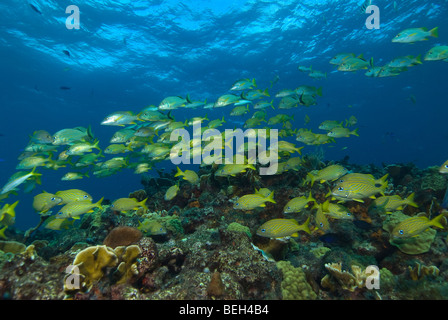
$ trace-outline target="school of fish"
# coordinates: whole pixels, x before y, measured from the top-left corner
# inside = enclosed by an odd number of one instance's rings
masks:
[[[268,88],[259,88],[256,79],[242,78],[229,85],[229,91],[210,102],[192,99],[189,95],[165,97],[158,105],[150,105],[137,112],[127,110],[111,112],[99,123],[104,126],[114,126],[118,128],[109,141],[98,141],[90,127],[78,127],[62,129],[52,134],[45,130],[38,130],[32,133],[28,144],[18,158],[17,171],[8,180],[0,191],[0,203],[17,193],[20,186],[27,194],[43,183],[44,170],[63,170],[61,181],[84,179],[94,176],[98,178],[110,176],[122,170],[132,170],[134,174],[145,174],[164,161],[169,161],[172,155],[182,155],[187,151],[192,158],[200,156],[202,151],[210,148],[209,139],[201,139],[201,134],[208,129],[217,129],[227,124],[234,127],[242,117],[251,116],[240,124],[246,129],[266,129],[268,137],[271,129],[278,129],[278,175],[291,170],[298,170],[302,163],[302,150],[305,146],[333,144],[339,139],[359,136],[356,116],[337,120],[331,119],[323,121],[317,128],[322,132],[313,132],[308,128],[297,128],[295,116],[305,108],[317,105],[324,92],[322,87],[299,83],[293,88],[273,90],[279,79],[278,74]],[[267,206],[278,206],[285,218],[266,221],[256,231],[259,236],[280,239],[299,236],[300,232],[310,233],[317,229],[326,233],[337,220],[354,220],[353,215],[343,204],[349,201],[363,202],[367,199],[374,199],[368,210],[379,210],[387,214],[408,206],[418,207],[413,192],[404,199],[389,192],[387,176],[375,177],[370,174],[351,172],[339,164],[332,164],[320,170],[308,172],[302,184],[312,189],[316,184],[324,184],[328,190],[325,201],[320,203],[313,197],[312,192],[291,198],[286,204],[279,205],[274,197],[274,192],[266,188],[255,189],[254,193],[232,199],[234,209],[246,212],[261,210]],[[50,192],[44,191],[34,196],[33,209],[41,215],[49,216],[44,227],[55,230],[67,229],[85,213],[102,209],[102,198],[95,202],[87,192],[75,188]],[[373,57],[365,58],[363,54],[339,53],[330,58],[329,64],[336,66],[337,72],[354,72],[366,69],[365,75],[371,77],[398,76],[409,68],[421,65],[427,61],[448,61],[448,46],[437,45],[416,56],[410,55],[398,57],[381,66],[375,66]],[[442,215],[430,220],[426,216],[411,217],[397,226],[391,234],[393,238],[414,237],[430,227],[444,228],[440,222]],[[244,163],[220,163],[213,173],[217,179],[226,179],[254,171],[258,163],[244,157]],[[390,40],[394,43],[409,44],[438,37],[438,28],[427,29],[422,27],[405,29]],[[165,192],[165,202],[174,199],[180,189],[180,183],[189,183],[196,186],[200,183],[200,176],[193,170],[183,170],[178,166],[173,178],[176,182]],[[176,110],[212,110],[228,108],[228,116],[209,120],[208,115],[177,121],[174,116]],[[113,201],[111,207],[114,211],[126,213],[147,209],[146,203],[149,199],[138,201],[133,198],[123,197]],[[14,223],[17,201],[12,204],[4,204],[0,211],[0,237],[5,238],[4,231]],[[189,140],[178,150],[179,139],[173,139],[173,133],[181,129],[195,128],[195,124],[201,124],[201,132],[192,132],[200,137]],[[330,73],[314,69],[310,66],[298,65],[298,73],[305,73],[314,81],[325,81]],[[167,232],[159,222],[141,220],[138,228],[150,234],[163,234]],[[215,133],[212,138],[221,142],[222,149],[230,144],[221,133]],[[290,215],[305,212],[309,216],[302,216],[302,224]],[[448,160],[438,169],[442,175],[448,173]],[[209,158],[204,158],[201,166],[213,165]],[[245,143],[240,151],[248,152],[249,145]],[[305,114],[305,126],[311,121]],[[276,112],[274,116],[268,117],[268,112]]]

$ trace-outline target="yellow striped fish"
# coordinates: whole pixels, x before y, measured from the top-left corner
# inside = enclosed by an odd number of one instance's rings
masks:
[[[272,192],[272,191],[267,188],[260,188],[258,191],[255,187],[255,194],[256,194],[260,195],[264,197],[269,197]]]
[[[350,211],[345,207],[341,205],[336,203],[332,203],[328,200],[322,204],[322,210],[324,214],[329,216],[332,218],[337,219],[350,220],[354,220],[354,217]]]
[[[169,188],[168,189],[165,194],[164,199],[167,201],[169,201],[173,199],[177,194],[179,190],[179,186],[177,183]]]
[[[383,195],[388,185],[387,179],[388,173],[380,179],[373,182],[368,180],[352,180],[344,181],[340,183],[334,187],[331,193],[335,198],[341,201],[348,201],[352,200],[360,202],[364,202],[362,199],[369,197],[375,199],[375,195],[379,193]]]
[[[37,211],[43,213],[47,212],[49,210],[63,201],[63,199],[52,194],[51,193],[43,192],[43,193],[36,195],[33,200],[33,208]]]
[[[218,169],[215,173],[215,176],[225,177],[228,176],[236,176],[237,174],[246,172],[246,169],[256,170],[256,168],[251,164],[226,164]]]
[[[305,208],[308,207],[308,203],[312,201],[315,202],[317,201],[312,197],[311,192],[310,192],[308,197],[302,196],[300,197],[296,197],[288,201],[286,205],[284,206],[283,213],[292,213],[299,212]]]
[[[178,166],[177,168],[177,172],[174,176],[174,177],[183,176],[183,179],[191,183],[192,184],[197,184],[199,181],[199,177],[195,171],[189,170],[182,171]]]
[[[55,194],[56,197],[62,198],[62,202],[58,204],[63,205],[73,201],[87,200],[92,201],[92,199],[91,195],[86,192],[82,190],[76,189],[68,189],[70,190],[57,191]]]
[[[235,209],[246,210],[250,210],[254,209],[258,207],[264,207],[266,206],[265,202],[269,202],[276,203],[273,197],[274,197],[274,192],[273,192],[267,197],[262,196],[264,195],[257,194],[253,194],[245,195],[237,199],[233,207]]]
[[[298,231],[304,231],[310,234],[311,233],[309,227],[310,218],[309,216],[305,223],[301,225],[294,219],[273,219],[266,222],[258,228],[256,234],[263,237],[275,238],[292,237],[298,237]]]
[[[440,228],[445,228],[441,225],[440,221],[444,216],[444,214],[441,214],[436,217],[430,221],[426,216],[415,216],[404,220],[394,227],[392,231],[392,238],[399,238],[403,239],[417,236],[421,233],[429,228],[434,226]]]
[[[308,173],[307,176],[308,177],[312,187],[315,181],[320,181],[318,182],[323,183],[327,181],[333,181],[345,175],[348,171],[347,169],[339,165],[330,165],[318,171],[316,174]]]
[[[376,183],[374,182],[379,181],[383,178],[377,180],[374,176],[370,174],[354,173],[349,173],[343,176],[335,182],[335,186],[339,185],[339,184],[347,181],[356,182],[360,181],[361,182],[367,182]]]
[[[57,214],[56,217],[59,219],[71,218],[75,219],[79,219],[79,216],[85,213],[94,211],[93,210],[93,208],[98,208],[102,209],[101,203],[104,198],[101,198],[97,203],[93,203],[89,200],[84,200],[74,201],[67,204],[63,207],[61,209]]]
[[[148,209],[146,205],[147,198],[140,202],[136,201],[138,200],[134,198],[119,198],[113,202],[111,207],[116,211],[125,212],[138,209],[141,207],[146,210]]]
[[[399,195],[383,196],[379,197],[373,201],[369,208],[369,211],[375,210],[391,214],[393,211],[402,210],[405,206],[409,205],[414,207],[418,207],[414,200],[415,193],[411,193],[406,199],[402,199]]]
[[[317,228],[323,231],[323,232],[327,232],[330,228],[330,225],[328,220],[322,209],[322,204],[321,204],[317,206],[317,211],[315,215],[315,220]]]

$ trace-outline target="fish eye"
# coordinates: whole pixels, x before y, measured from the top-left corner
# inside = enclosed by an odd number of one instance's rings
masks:
[[[292,208],[288,207],[287,206],[287,210],[290,210]]]
[[[234,205],[238,206],[240,204],[238,202]]]
[[[347,212],[347,216],[351,216],[351,213],[349,212]]]
[[[49,200],[54,201],[57,199],[54,197],[53,197]]]
[[[84,195],[83,198],[86,199],[88,198],[88,195]]]
[[[404,234],[404,232],[401,228],[401,230],[399,230],[399,234],[402,235]]]
[[[443,167],[448,168],[448,164],[447,164]]]
[[[323,227],[323,223],[321,223],[323,222],[319,223],[320,227]]]
[[[343,191],[345,189],[343,187],[339,187],[338,190],[339,191]]]
[[[261,229],[261,233],[262,231],[263,233],[267,230],[265,229]]]
[[[57,215],[62,215],[64,213],[62,212],[58,212]]]

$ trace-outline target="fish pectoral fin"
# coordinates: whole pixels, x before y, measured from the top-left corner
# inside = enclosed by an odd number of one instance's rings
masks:
[[[296,232],[292,234],[291,233],[291,237],[299,237],[299,236],[298,232]]]

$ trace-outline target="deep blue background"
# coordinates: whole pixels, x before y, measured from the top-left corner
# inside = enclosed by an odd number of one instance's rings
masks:
[[[213,101],[227,92],[235,80],[246,77],[255,78],[259,88],[265,89],[276,74],[281,79],[270,91],[272,97],[278,90],[306,85],[323,86],[323,95],[315,106],[279,111],[296,115],[294,125],[319,132],[318,125],[325,120],[343,120],[353,115],[357,117],[360,137],[341,139],[334,145],[323,147],[326,160],[338,160],[348,154],[351,161],[359,164],[412,162],[421,167],[440,165],[447,157],[447,87],[448,62],[427,62],[411,68],[397,77],[385,78],[369,78],[361,71],[354,73],[340,73],[328,61],[339,52],[352,52],[373,58],[375,65],[383,65],[397,56],[425,54],[435,44],[448,45],[447,1],[396,1],[396,11],[391,1],[372,1],[381,9],[381,29],[369,31],[364,24],[368,15],[359,12],[360,1],[197,1],[41,1],[3,0],[0,4],[1,19],[0,30],[0,72],[1,76],[0,97],[1,112],[0,123],[0,186],[15,172],[18,157],[34,130],[44,129],[52,133],[64,128],[91,125],[103,148],[109,144],[109,140],[118,127],[99,126],[101,121],[110,112],[121,110],[139,111],[149,104],[158,105],[165,96],[190,94],[191,99]],[[127,196],[129,192],[141,188],[140,177],[128,169],[109,178],[93,178],[71,182],[59,181],[66,169],[43,171],[43,185],[31,193],[10,197],[7,202],[21,200],[17,208],[16,227],[25,228],[36,225],[38,217],[31,207],[32,197],[43,190],[50,192],[71,188],[81,188],[91,193],[95,201],[103,196],[109,199]],[[439,38],[412,44],[391,43],[391,39],[406,27],[439,27]],[[230,107],[209,111],[199,110],[186,114],[184,110],[175,110],[176,121],[207,113],[210,119],[224,116],[229,120]],[[67,30],[65,8],[73,3],[81,9],[81,30]],[[328,73],[327,79],[314,80],[296,69],[300,63]],[[304,153],[315,152],[315,147],[305,146]],[[417,98],[415,105],[408,99],[412,94]],[[305,127],[305,113],[312,119]],[[227,122],[228,128],[234,128],[238,123]],[[42,14],[35,12],[28,3],[33,4]],[[60,86],[67,86],[72,90],[59,90]],[[65,55],[62,50],[69,50],[71,57]],[[269,118],[278,111],[269,110]],[[244,121],[250,115],[235,120]]]

